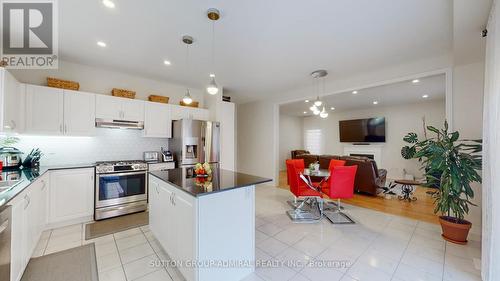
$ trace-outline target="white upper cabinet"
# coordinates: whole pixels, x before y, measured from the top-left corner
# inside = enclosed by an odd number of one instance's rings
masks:
[[[64,90],[64,130],[65,134],[75,136],[86,136],[93,135],[95,130],[95,94]]]
[[[26,133],[30,134],[51,135],[92,136],[94,132],[95,112],[95,95],[88,93],[41,86],[26,85]]]
[[[136,100],[123,98],[118,98],[123,101],[122,102],[123,119],[129,121],[144,121],[144,106],[145,102],[140,100]]]
[[[64,114],[63,110],[64,104],[64,90],[55,88],[31,85],[26,85],[26,133],[32,134],[53,135],[64,135]]]
[[[104,95],[96,95],[96,118],[133,121],[144,121],[144,101],[122,98]]]
[[[144,133],[144,137],[170,138],[172,137],[172,131],[171,106],[166,104],[150,102],[145,102]]]
[[[173,105],[172,106],[172,120],[189,119],[208,121],[209,117],[209,112],[207,109],[199,108],[194,108],[185,106]]]
[[[18,133],[23,131],[24,107],[24,91],[22,91],[24,85],[20,84],[8,71],[3,68],[0,68],[0,132],[16,132]]]
[[[122,119],[123,114],[122,113],[122,108],[121,103],[117,101],[116,97],[105,95],[96,95],[96,118],[113,119],[117,120]]]

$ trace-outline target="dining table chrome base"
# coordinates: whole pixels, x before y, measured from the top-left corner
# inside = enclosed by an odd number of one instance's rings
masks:
[[[312,212],[308,211],[300,211],[296,210],[290,210],[286,212],[287,214],[294,223],[315,223],[320,221],[321,217],[320,217]]]
[[[338,211],[332,211],[334,212],[329,211],[325,211],[324,214],[324,215],[331,223],[336,224],[355,224],[355,222],[348,216],[342,212]]]

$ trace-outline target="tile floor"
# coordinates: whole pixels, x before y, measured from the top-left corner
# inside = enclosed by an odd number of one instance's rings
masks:
[[[480,264],[480,242],[471,240],[467,246],[461,246],[443,241],[440,236],[440,229],[438,225],[412,220],[358,207],[345,205],[346,211],[357,223],[353,225],[333,225],[326,220],[315,224],[293,224],[284,213],[289,208],[286,202],[290,196],[288,191],[261,184],[256,190],[256,257],[261,263],[253,274],[243,281],[279,281],[283,280],[302,281],[368,280],[425,281],[441,280],[445,281],[480,280],[480,272],[474,264]],[[152,261],[169,259],[167,255],[161,248],[147,226],[113,234],[92,240],[84,241],[84,226],[80,224],[72,226],[46,231],[40,240],[33,256],[40,256],[89,243],[95,243],[100,281],[138,280],[143,281],[175,281],[183,279],[176,269],[149,266]],[[317,266],[328,261],[335,261],[327,266]]]

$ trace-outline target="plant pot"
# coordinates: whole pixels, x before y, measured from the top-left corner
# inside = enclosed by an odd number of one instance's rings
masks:
[[[453,243],[460,244],[466,244],[469,231],[472,225],[469,221],[463,220],[459,220],[458,223],[456,218],[445,216],[440,216],[439,219],[442,229],[442,237],[446,240]]]

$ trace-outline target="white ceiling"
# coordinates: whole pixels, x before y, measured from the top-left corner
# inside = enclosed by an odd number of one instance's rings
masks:
[[[59,0],[60,55],[63,60],[111,69],[160,80],[187,84],[194,87],[204,87],[212,70],[210,66],[211,26],[205,15],[207,8],[215,7],[221,10],[223,16],[216,26],[216,71],[218,81],[236,101],[242,102],[261,99],[310,84],[309,72],[322,68],[328,70],[330,77],[353,74],[424,58],[439,56],[450,52],[452,44],[452,9],[450,0],[355,0],[351,1],[333,0],[263,0],[245,1],[225,0],[211,1],[189,0],[113,0],[117,7],[111,10],[103,6],[100,0]],[[180,41],[183,34],[190,34],[196,39],[191,51],[192,70],[188,75],[185,70],[185,48]],[[98,39],[107,42],[106,49],[96,46]],[[170,60],[173,64],[167,67],[163,63],[164,59]]]
[[[446,84],[445,74],[419,78],[419,83],[415,84],[410,80],[381,86],[363,89],[359,89],[357,94],[352,94],[352,92],[341,93],[325,96],[320,99],[326,103],[327,109],[334,107],[336,112],[350,110],[390,106],[423,102],[427,102],[430,100],[442,100],[445,98]],[[293,116],[309,116],[313,115],[309,109],[314,99],[312,96],[309,103],[301,101],[290,103],[280,106],[280,113]],[[428,98],[423,99],[422,95],[428,95]],[[373,105],[373,101],[378,101],[377,105]]]

